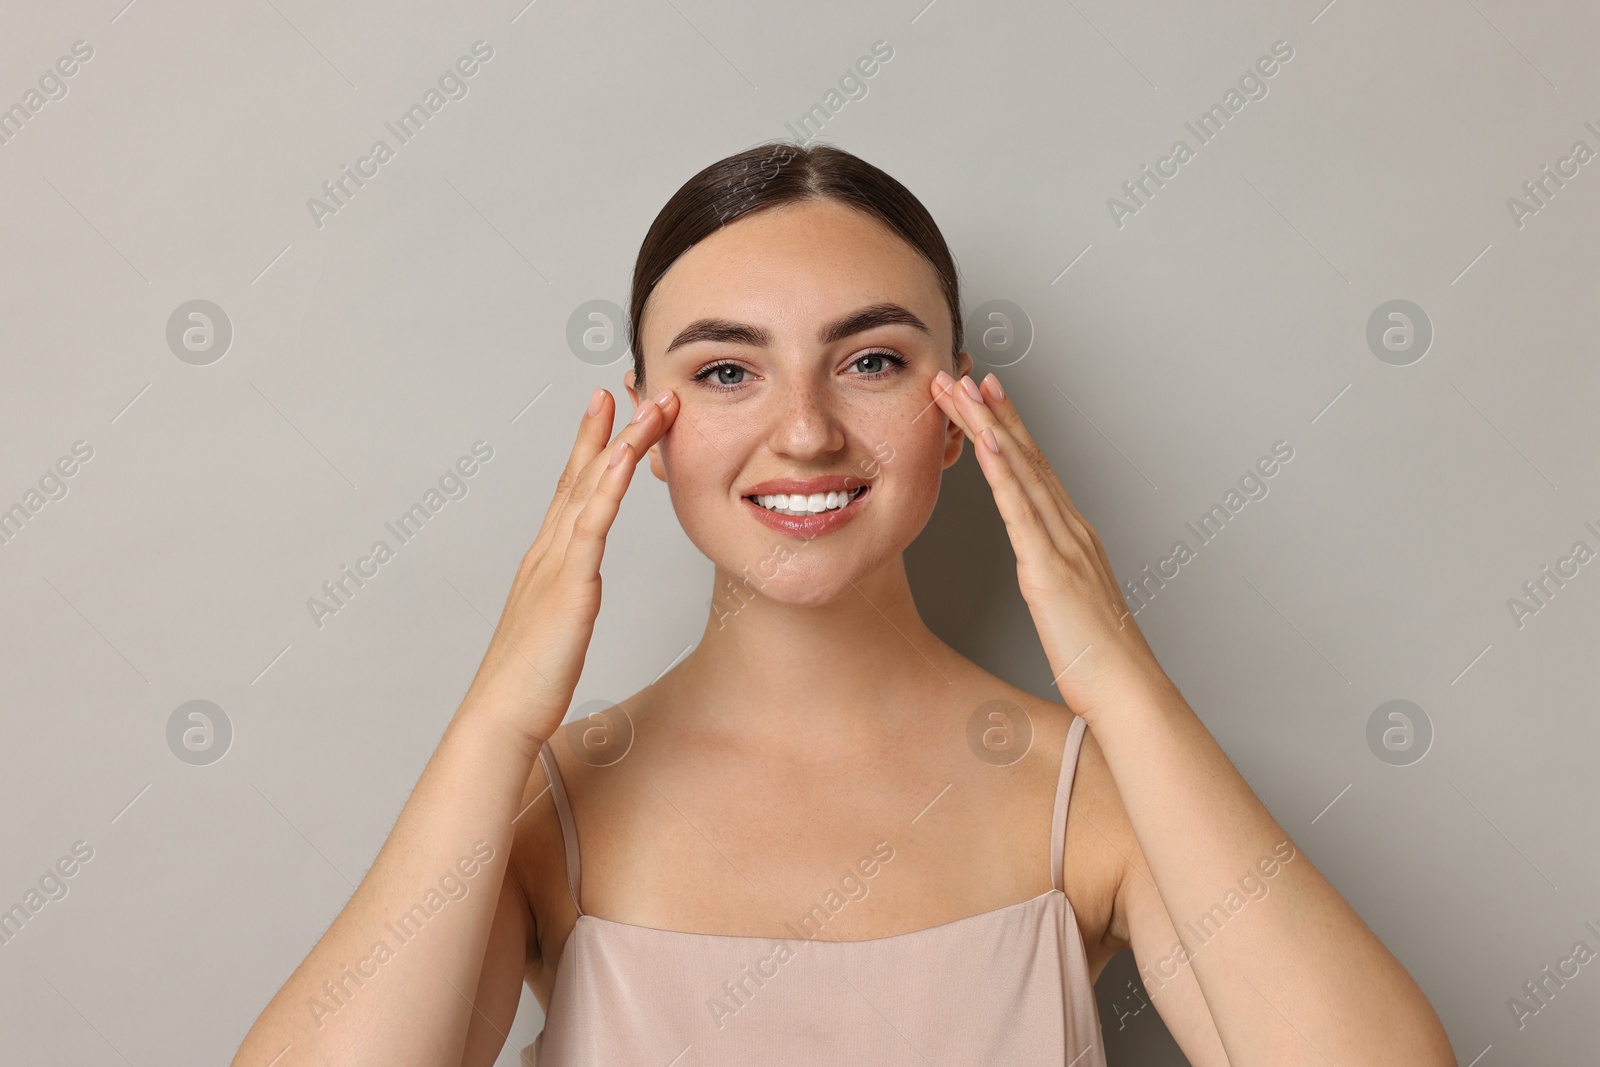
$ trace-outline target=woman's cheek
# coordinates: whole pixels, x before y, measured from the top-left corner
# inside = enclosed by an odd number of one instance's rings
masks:
[[[883,427],[871,446],[876,462],[885,468],[903,467],[907,478],[921,484],[931,476],[936,484],[943,465],[947,419],[935,405],[920,407],[909,405],[891,422]]]
[[[943,475],[942,458],[942,448],[926,445],[911,453],[903,453],[905,460],[901,476],[905,483],[903,492],[908,499],[906,510],[909,515],[921,520],[917,528],[931,516],[937,501]]]
[[[670,499],[680,524],[693,543],[704,552],[709,547],[706,542],[728,528],[726,508],[728,488],[723,481],[728,475],[728,450],[734,446],[715,439],[715,423],[691,424],[684,419],[689,412],[681,410],[677,419],[658,445],[666,473]]]

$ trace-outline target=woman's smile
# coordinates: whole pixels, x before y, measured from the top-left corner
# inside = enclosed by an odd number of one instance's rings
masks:
[[[773,529],[807,539],[835,531],[848,522],[859,512],[872,487],[858,478],[846,476],[805,479],[777,479],[758,484],[740,498],[757,519]]]

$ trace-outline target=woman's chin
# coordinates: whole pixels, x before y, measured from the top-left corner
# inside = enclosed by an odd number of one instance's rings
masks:
[[[726,560],[718,561],[719,576],[714,596],[718,602],[757,597],[778,604],[799,607],[824,607],[844,597],[858,597],[856,589],[880,564],[866,560],[857,552],[841,555],[821,550],[818,542],[796,542],[762,554],[756,564]]]
[[[776,581],[767,583],[761,590],[762,596],[777,603],[789,606],[814,608],[827,605],[846,595],[854,595],[849,577],[837,572],[831,576],[821,576],[809,581]]]

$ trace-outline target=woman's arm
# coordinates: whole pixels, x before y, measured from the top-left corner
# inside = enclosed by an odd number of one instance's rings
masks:
[[[1174,930],[1183,937],[1181,964],[1192,969],[1233,1067],[1389,1063],[1428,1067],[1456,1062],[1442,1024],[1413,980],[1272,817],[1157,663],[1127,608],[1096,533],[1074,506],[992,374],[981,391],[967,377],[958,385],[942,372],[933,383],[934,398],[971,438],[1017,554],[1019,583],[1068,708],[1086,719],[1107,760],[1149,871]],[[1143,926],[1163,933],[1143,907]],[[1256,885],[1270,887],[1253,900]]]
[[[1087,718],[1110,766],[1169,922],[1158,925],[1150,908],[1132,910],[1143,926],[1158,930],[1153,961],[1140,960],[1146,987],[1160,990],[1186,969],[1197,979],[1232,1065],[1401,1063],[1453,1067],[1456,1061],[1440,1021],[1415,981],[1272,817],[1171,682],[1163,678],[1133,685]],[[1130,897],[1138,898],[1141,885],[1128,882]]]
[[[375,861],[340,914],[256,1020],[232,1062],[238,1067],[282,1067],[316,1063],[455,1064],[461,1058],[489,929],[506,875],[514,815],[538,751],[512,731],[464,703],[452,720]]]
[[[1107,1033],[1152,1025],[1149,1009],[1153,1006],[1192,1067],[1229,1067],[1228,1056],[1192,967],[1181,964],[1175,951],[1180,941],[1151,874],[1107,760],[1092,729],[1083,736],[1075,782],[1103,783],[1099,789],[1086,789],[1083,797],[1073,795],[1070,819],[1086,822],[1092,835],[1107,844],[1122,860],[1115,865],[1110,913],[1099,938],[1096,955],[1131,950],[1141,979],[1139,987],[1109,989],[1111,1014],[1115,1025],[1107,1025]],[[1073,830],[1069,821],[1069,849]]]
[[[460,1064],[465,1050],[492,924],[509,942],[520,928],[504,920],[506,879],[514,823],[540,747],[559,726],[578,681],[600,603],[599,568],[606,538],[638,458],[665,433],[676,415],[676,396],[641,405],[638,416],[607,446],[614,408],[609,392],[597,389],[538,536],[523,558],[479,670],[371,868],[339,915],[255,1022],[232,1062],[238,1067],[293,1067],[298,1064]],[[494,1002],[504,1008],[504,944],[490,955]]]

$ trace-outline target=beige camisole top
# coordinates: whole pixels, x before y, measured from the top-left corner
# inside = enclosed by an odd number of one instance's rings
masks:
[[[557,764],[546,745],[541,751],[563,833],[568,886],[579,916],[560,957],[543,1031],[522,1053],[524,1063],[545,1067],[703,1067],[714,1065],[797,1067],[871,1064],[875,1067],[940,1067],[966,1065],[1105,1067],[1104,1049],[1085,949],[1063,883],[1064,831],[1074,771],[1086,723],[1075,718],[1064,747],[1051,828],[1051,890],[1031,899],[919,930],[858,941],[709,934],[636,926],[585,914],[578,905],[580,873],[576,828]]]

